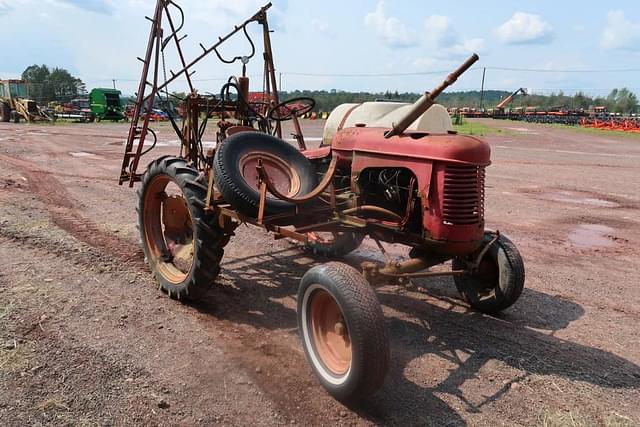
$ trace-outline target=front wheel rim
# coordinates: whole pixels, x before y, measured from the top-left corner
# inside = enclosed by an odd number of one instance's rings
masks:
[[[326,381],[333,384],[340,384],[344,382],[350,373],[353,355],[352,345],[347,324],[340,306],[332,295],[323,287],[319,285],[312,285],[305,294],[304,301],[304,307],[303,331],[305,342],[314,365]]]

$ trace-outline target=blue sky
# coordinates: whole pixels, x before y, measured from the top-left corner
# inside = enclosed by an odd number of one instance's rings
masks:
[[[514,90],[522,86],[540,94],[563,90],[568,94],[581,89],[590,94],[607,94],[612,88],[625,86],[640,93],[640,3],[636,0],[601,2],[539,0],[535,2],[475,1],[444,2],[409,0],[368,0],[334,1],[273,0],[272,19],[274,28],[273,41],[277,69],[282,73],[283,89],[318,89],[423,91],[432,88],[447,73],[407,76],[371,76],[343,77],[335,74],[400,74],[451,70],[474,50],[481,55],[480,67],[488,67],[486,85],[488,89]],[[91,87],[110,85],[113,77],[124,92],[131,93],[136,89],[141,64],[134,58],[143,55],[150,25],[143,17],[153,13],[155,0],[0,0],[0,40],[5,41],[0,52],[0,78],[16,77],[29,65],[36,63],[64,67],[80,77]],[[208,45],[238,22],[253,14],[265,0],[178,0],[187,13],[185,48],[189,57],[197,56],[200,42]],[[201,91],[217,92],[223,78],[239,72],[238,67],[219,64],[212,58],[201,65],[195,77]],[[470,72],[455,85],[455,90],[480,89],[481,70]],[[247,44],[240,38],[223,51],[234,56],[247,50]],[[556,70],[633,70],[637,72],[560,72]],[[249,67],[249,75],[260,74],[261,64],[256,59]],[[493,68],[537,69],[545,72],[498,70]],[[170,69],[175,58],[167,54]],[[177,84],[171,88],[179,91],[184,86]]]

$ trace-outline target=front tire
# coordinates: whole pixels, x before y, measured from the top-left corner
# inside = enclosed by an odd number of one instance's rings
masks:
[[[382,385],[388,369],[389,359],[389,347],[382,309],[375,293],[360,273],[352,267],[342,263],[333,262],[312,268],[303,276],[298,293],[298,325],[306,357],[322,386],[335,398],[342,401],[353,400],[368,396],[376,392]]]
[[[218,225],[215,217],[204,213],[204,204],[207,188],[198,181],[198,172],[189,166],[184,159],[167,156],[152,162],[149,166],[139,190],[137,210],[140,235],[145,256],[160,286],[170,297],[179,299],[186,298],[195,299],[202,295],[214,281],[219,273],[224,246],[228,243],[229,238]]]
[[[496,314],[508,308],[518,300],[524,290],[525,275],[524,262],[515,245],[504,235],[500,235],[498,239],[486,253],[478,268],[474,273],[453,277],[458,291],[464,300],[473,308],[481,312],[489,314]],[[452,264],[454,270],[465,270],[470,260],[454,259]],[[484,245],[488,244],[496,235],[492,233],[486,233],[484,239]]]

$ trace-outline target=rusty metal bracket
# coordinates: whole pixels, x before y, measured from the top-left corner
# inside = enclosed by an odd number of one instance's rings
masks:
[[[306,151],[307,149],[303,134],[296,111],[294,109],[292,116],[292,120],[294,125],[295,133],[293,136],[296,140],[298,143],[300,151]]]
[[[478,268],[484,257],[488,251],[495,243],[499,239],[500,235],[500,231],[498,229],[495,233],[495,237],[486,245],[485,246],[476,259],[471,265],[471,270],[472,272],[477,271]]]
[[[257,223],[260,225],[264,224],[264,219],[266,200],[267,186],[266,182],[262,181],[260,183],[260,198],[258,214]]]
[[[372,285],[378,285],[387,278],[401,283],[406,280],[421,278],[449,276],[454,276],[467,274],[466,270],[439,271],[435,272],[427,271],[421,271],[427,269],[430,264],[426,259],[420,258],[415,258],[400,262],[387,261],[384,265],[372,262],[365,262],[361,264],[364,278]]]
[[[311,192],[301,197],[296,198],[285,195],[278,190],[272,182],[265,168],[263,167],[261,159],[258,160],[258,164],[256,167],[261,181],[265,183],[269,192],[279,199],[298,205],[312,201],[321,195],[329,186],[332,182],[337,168],[337,157],[334,156],[324,177],[320,184]]]
[[[207,189],[207,193],[205,201],[205,211],[209,211],[211,208],[211,204],[214,194],[214,176],[213,171],[211,168],[209,171],[209,176]]]

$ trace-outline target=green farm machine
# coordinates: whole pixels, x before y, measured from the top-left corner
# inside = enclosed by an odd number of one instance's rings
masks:
[[[121,101],[121,92],[115,89],[99,88],[95,88],[90,93],[89,99],[92,113],[93,113],[97,121],[105,120],[118,121],[125,119],[124,110]]]

